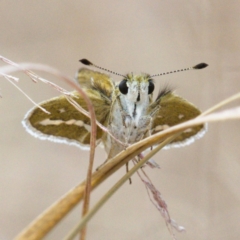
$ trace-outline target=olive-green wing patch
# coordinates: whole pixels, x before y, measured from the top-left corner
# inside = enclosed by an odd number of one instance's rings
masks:
[[[81,68],[78,72],[76,77],[76,81],[79,83],[82,88],[87,89],[93,89],[99,91],[100,93],[108,98],[111,98],[113,90],[114,90],[114,84],[108,75],[99,72],[84,68]]]
[[[163,130],[167,128],[186,121],[194,118],[198,116],[201,112],[194,105],[182,98],[176,95],[169,91],[166,95],[164,95],[158,100],[160,108],[158,112],[155,116],[153,122],[152,130],[152,134],[156,133]],[[178,147],[190,144],[192,142],[196,139],[202,136],[205,131],[204,125],[200,125],[195,127],[187,129],[172,142],[168,146]]]
[[[29,111],[26,115],[22,123],[29,133],[38,138],[51,140],[57,142],[59,142],[76,145],[82,148],[88,148],[90,141],[90,132],[91,128],[90,123],[90,119],[86,116],[80,112],[73,106],[72,106],[64,96],[60,96],[41,103],[40,105],[51,113],[49,115],[38,108],[34,108]],[[102,124],[105,125],[109,115],[110,107],[110,102],[106,99],[102,97],[98,91],[90,90],[85,90],[92,103],[95,111],[97,120]],[[77,97],[73,99],[83,108],[87,111],[87,107],[85,102],[77,91],[72,93]],[[100,140],[103,134],[102,130],[98,126],[97,131],[97,139]]]

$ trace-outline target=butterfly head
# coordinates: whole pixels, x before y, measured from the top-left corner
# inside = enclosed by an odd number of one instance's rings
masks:
[[[153,79],[150,78],[150,75],[144,74],[138,75],[128,74],[119,84],[118,86],[120,93],[133,102],[142,102],[152,94],[154,90],[154,84]]]

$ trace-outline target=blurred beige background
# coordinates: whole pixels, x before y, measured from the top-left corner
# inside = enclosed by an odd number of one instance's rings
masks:
[[[209,1],[180,1],[176,0],[164,1],[151,0],[115,1],[106,0],[102,1],[26,1],[0,1],[0,54],[14,61],[44,63],[60,69],[64,73],[73,77],[77,69],[81,66],[78,60],[84,57],[103,67],[125,74],[130,71],[139,72],[147,72],[153,74],[190,66],[203,61],[210,65],[207,69],[176,74],[157,78],[157,90],[167,83],[175,88],[179,94],[204,110],[240,90],[240,14],[240,1],[213,0]],[[146,170],[167,203],[172,218],[186,228],[186,233],[176,233],[177,239],[183,240],[224,239],[240,239],[240,158],[239,136],[240,124],[238,120],[229,122],[210,124],[208,133],[200,140],[185,148],[162,151],[155,158],[162,170]],[[0,239],[11,239],[39,214],[66,192],[85,178],[88,161],[88,152],[82,151],[75,147],[39,140],[29,135],[22,127],[21,121],[26,112],[33,106],[22,94],[1,77],[0,88],[3,97],[0,101],[0,124],[1,128],[0,139]],[[145,189],[138,176],[133,176],[133,185],[125,184],[89,223],[87,239],[114,239],[119,240],[152,239],[172,239],[160,214],[151,203]],[[38,102],[59,94],[44,84],[33,84],[24,74],[14,74],[20,78],[19,86]],[[77,208],[56,228],[45,239],[61,239],[79,219],[81,209]],[[125,172],[125,167],[92,193],[92,204],[96,202]],[[101,149],[97,149],[96,167],[105,159],[105,152]],[[40,74],[70,90],[70,87],[48,75]],[[118,76],[113,76],[116,80],[120,80]]]

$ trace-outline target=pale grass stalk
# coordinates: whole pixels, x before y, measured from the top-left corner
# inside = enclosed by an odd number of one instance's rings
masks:
[[[50,114],[50,112],[49,112],[38,104],[31,99],[31,97],[30,97],[20,88],[12,81],[11,80],[8,76],[4,75],[3,75],[9,82],[10,83],[22,93],[25,97],[37,107],[39,108],[44,112],[48,114]]]
[[[2,75],[5,79],[10,80],[14,80],[16,82],[20,81],[19,80],[19,78],[6,74],[0,71],[0,75]]]
[[[93,167],[95,151],[96,141],[97,131],[96,118],[93,106],[90,100],[86,94],[78,85],[71,81],[67,81],[69,85],[70,85],[79,92],[84,99],[87,104],[88,109],[90,114],[91,130],[90,143],[90,150],[89,163],[86,180],[86,184],[85,186],[83,199],[82,218],[88,212],[90,204],[91,183]],[[86,236],[86,225],[81,231],[81,240],[85,240]]]
[[[200,114],[199,116],[204,116],[215,111],[228,104],[232,102],[240,99],[240,92],[239,92],[220,102],[209,109]]]

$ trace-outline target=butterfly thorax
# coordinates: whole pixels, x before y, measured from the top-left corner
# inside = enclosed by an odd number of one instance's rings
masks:
[[[117,85],[113,94],[113,99],[110,116],[108,124],[108,128],[113,134],[116,138],[122,142],[127,146],[138,141],[139,141],[149,134],[149,129],[150,131],[152,117],[149,111],[149,106],[152,102],[152,93],[149,94],[149,79],[148,75],[135,75],[135,76],[131,74],[118,85]],[[109,153],[109,157],[113,156],[124,149],[124,146],[121,145],[108,136],[105,143],[105,147],[108,153]]]

